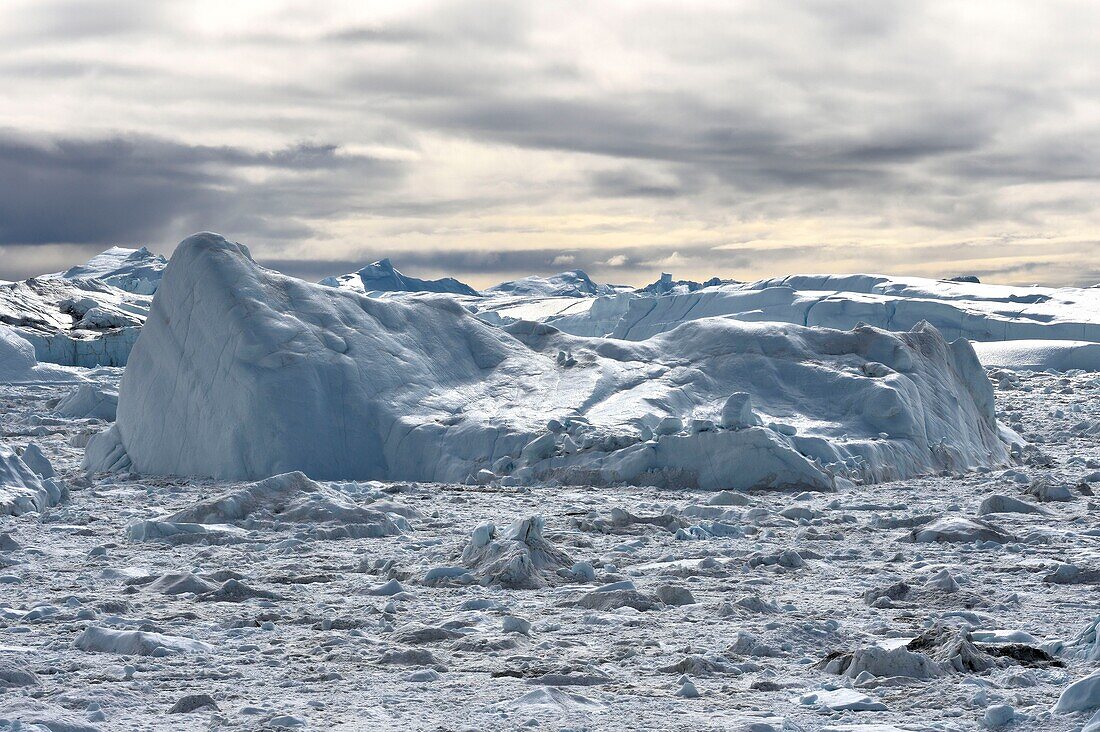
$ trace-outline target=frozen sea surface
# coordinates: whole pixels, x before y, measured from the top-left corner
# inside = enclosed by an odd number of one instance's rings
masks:
[[[608,486],[496,487],[446,484],[312,481],[293,474],[261,484],[80,473],[87,436],[107,426],[98,418],[62,416],[55,409],[75,384],[53,381],[0,386],[0,430],[23,464],[41,472],[45,456],[69,497],[54,508],[0,518],[0,721],[0,729],[101,730],[403,729],[948,730],[1080,730],[1100,706],[1093,683],[1078,684],[1053,711],[1066,688],[1096,671],[1100,655],[1100,521],[1100,383],[1094,374],[994,371],[996,415],[1033,445],[1011,469],[846,487],[836,494],[733,493]],[[117,391],[120,370],[103,369],[80,376],[103,396]]]

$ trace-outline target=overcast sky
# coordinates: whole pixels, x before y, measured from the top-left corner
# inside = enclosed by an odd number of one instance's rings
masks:
[[[454,275],[479,287],[520,274],[583,267],[599,280],[641,284],[668,270],[680,277],[754,278],[785,273],[868,271],[935,276],[969,273],[1004,283],[1094,284],[1100,276],[1100,3],[1058,1],[760,1],[342,2],[91,0],[6,0],[0,4],[0,279],[65,268],[110,245],[145,246],[165,253],[194,230],[214,230],[247,244],[260,262],[314,280],[386,256],[411,275]]]

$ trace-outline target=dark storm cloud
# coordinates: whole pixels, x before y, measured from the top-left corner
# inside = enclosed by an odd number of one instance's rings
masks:
[[[193,146],[147,137],[32,140],[22,136],[0,133],[0,245],[33,245],[59,243],[94,244],[141,242],[174,243],[180,232],[216,228],[239,237],[287,238],[307,236],[311,231],[309,220],[332,215],[336,207],[349,205],[350,181],[396,181],[401,171],[396,164],[356,155],[341,155],[335,146],[303,144],[275,151],[256,152],[230,147]],[[253,180],[244,174],[251,169],[264,171],[263,180]]]

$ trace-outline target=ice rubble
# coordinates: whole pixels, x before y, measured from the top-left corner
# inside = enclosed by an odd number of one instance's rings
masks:
[[[911,332],[892,334],[865,326],[849,331],[722,319],[697,320],[643,342],[574,337],[529,321],[497,329],[472,316],[451,298],[373,299],[296,280],[257,266],[244,247],[212,234],[199,234],[181,242],[165,273],[156,301],[121,382],[117,425],[92,439],[84,458],[87,470],[133,467],[138,472],[252,479],[299,469],[317,479],[392,479],[461,482],[480,478],[581,484],[632,483],[717,489],[780,488],[834,489],[838,478],[874,481],[1002,463],[1008,459],[1007,432],[994,421],[992,388],[966,340],[947,344],[935,329],[922,323]]]
[[[388,258],[374,262],[364,267],[356,272],[338,276],[326,277],[319,283],[326,286],[343,288],[364,294],[374,292],[424,292],[447,293],[459,295],[479,296],[478,292],[464,283],[449,277],[436,280],[425,280],[407,276],[396,270]]]

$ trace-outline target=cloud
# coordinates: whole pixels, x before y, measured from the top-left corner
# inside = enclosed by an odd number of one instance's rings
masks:
[[[194,146],[150,137],[118,137],[103,139],[52,138],[44,140],[0,133],[0,245],[93,244],[153,242],[166,247],[181,238],[180,232],[216,228],[238,238],[278,239],[310,236],[314,220],[332,215],[334,207],[349,204],[349,180],[387,182],[401,174],[398,164],[362,156],[344,156],[335,146],[303,144],[277,150],[256,152],[233,147]],[[248,174],[260,170],[262,177]]]
[[[174,242],[196,229],[221,229],[274,260],[352,262],[361,251],[496,252],[503,268],[528,260],[536,270],[576,251],[578,266],[605,268],[644,281],[666,266],[697,274],[722,265],[760,276],[777,267],[925,270],[924,247],[950,258],[950,243],[1009,237],[1030,243],[1029,270],[1016,259],[988,263],[992,277],[1071,281],[1073,268],[1042,260],[1055,241],[1085,241],[1100,225],[1100,138],[1100,51],[1091,31],[1100,21],[1100,5],[1067,1],[1006,0],[995,13],[979,4],[796,0],[785,3],[670,2],[554,6],[529,0],[408,3],[151,3],[134,0],[15,0],[0,7],[0,77],[5,103],[0,113],[0,245]],[[766,251],[699,255],[691,242],[759,241],[766,232]],[[1090,271],[1096,249],[1084,248],[1082,271]],[[661,264],[678,251],[685,263]]]

